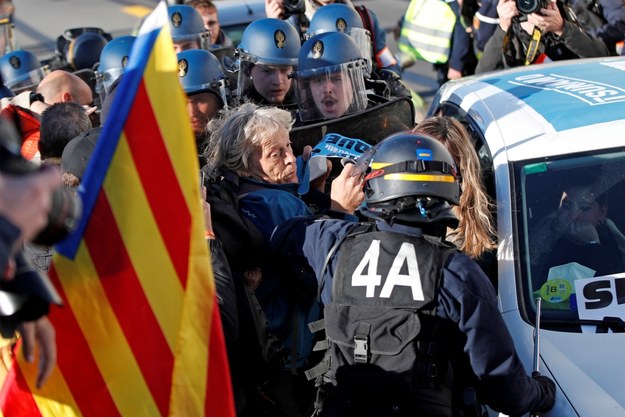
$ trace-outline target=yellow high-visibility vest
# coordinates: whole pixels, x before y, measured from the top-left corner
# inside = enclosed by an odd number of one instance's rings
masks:
[[[401,30],[398,46],[401,51],[410,54],[415,58],[433,63],[447,63],[449,56],[453,29],[456,21],[456,15],[445,0],[412,0],[407,10]]]

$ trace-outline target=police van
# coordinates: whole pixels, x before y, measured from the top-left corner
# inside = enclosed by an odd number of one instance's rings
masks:
[[[428,113],[455,117],[468,128],[481,161],[487,188],[496,203],[495,213],[498,235],[497,268],[490,278],[498,290],[500,309],[514,340],[516,348],[528,372],[537,371],[552,378],[558,387],[556,405],[545,416],[617,417],[625,415],[625,263],[625,57],[613,57],[537,65],[490,73],[448,82],[438,92]],[[535,339],[535,328],[538,320],[540,331]]]

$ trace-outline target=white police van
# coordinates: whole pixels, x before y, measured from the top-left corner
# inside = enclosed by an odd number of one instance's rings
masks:
[[[499,238],[496,276],[491,277],[498,289],[500,308],[528,373],[538,365],[539,372],[554,378],[557,386],[557,404],[544,416],[625,417],[625,134],[625,57],[615,57],[538,65],[481,75],[447,83],[438,92],[429,111],[429,115],[440,114],[456,117],[469,129],[485,171],[487,188],[496,201],[496,219]],[[541,305],[539,359],[535,359],[534,333],[537,305]]]

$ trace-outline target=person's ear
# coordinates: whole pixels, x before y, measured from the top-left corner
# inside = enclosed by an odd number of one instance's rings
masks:
[[[67,93],[69,92],[64,92],[61,97],[61,101],[64,102],[68,102],[73,101],[71,94]]]

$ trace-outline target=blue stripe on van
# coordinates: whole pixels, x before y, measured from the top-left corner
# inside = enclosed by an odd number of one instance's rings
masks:
[[[543,116],[557,131],[565,130],[587,125],[608,122],[625,118],[625,63],[625,59],[598,61],[587,63],[571,61],[569,65],[543,65],[533,66],[526,71],[515,71],[504,74],[495,74],[491,77],[482,78],[481,81],[492,85],[517,97]]]

